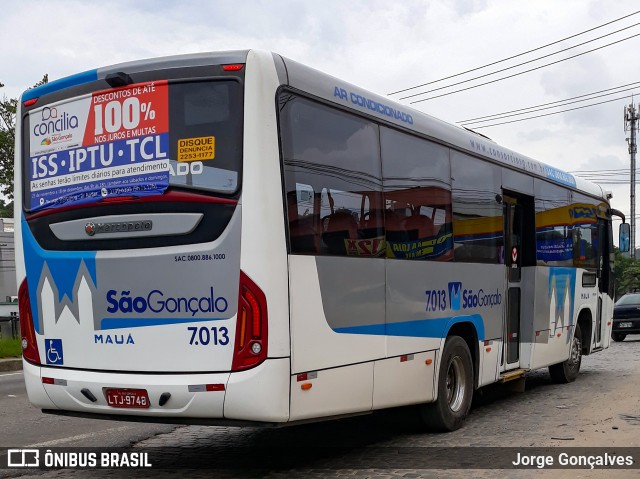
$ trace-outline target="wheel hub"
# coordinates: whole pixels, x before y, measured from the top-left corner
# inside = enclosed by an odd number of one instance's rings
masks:
[[[459,356],[455,356],[450,363],[447,373],[446,386],[448,403],[451,410],[455,412],[459,411],[461,409],[466,393],[466,388],[463,363],[461,358]]]

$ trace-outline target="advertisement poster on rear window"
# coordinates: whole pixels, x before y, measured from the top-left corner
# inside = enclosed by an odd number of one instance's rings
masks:
[[[169,152],[168,85],[166,81],[133,84],[122,88],[102,91],[35,109],[29,112],[29,143],[30,151],[27,171],[30,189],[29,210],[34,211],[53,207],[70,206],[94,202],[102,199],[129,196],[137,197],[164,193],[170,179]]]

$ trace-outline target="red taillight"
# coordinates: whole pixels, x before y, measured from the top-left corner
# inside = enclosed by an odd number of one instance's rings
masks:
[[[134,196],[122,196],[120,197],[113,197],[103,198],[98,201],[100,203],[108,203],[121,202],[132,201],[138,199],[138,197]]]
[[[226,64],[228,65],[223,65],[223,70],[226,71],[238,71],[242,69],[244,65],[242,64]]]
[[[266,297],[262,291],[244,272],[240,271],[240,282],[235,346],[232,367],[234,371],[249,369],[261,363],[266,359],[268,342],[267,331],[267,308]]]
[[[252,323],[252,327],[251,331],[253,339],[259,339],[261,335],[261,316],[260,307],[257,301],[254,296],[248,288],[245,288],[244,297],[249,304],[251,313]]]
[[[19,313],[23,356],[25,360],[36,365],[40,365],[40,358],[36,338],[35,328],[34,328],[32,312],[30,302],[27,280],[25,279],[20,286],[18,294],[19,298]]]
[[[32,98],[34,99],[30,99],[23,102],[23,106],[25,107],[29,107],[35,104],[38,100],[38,98]]]

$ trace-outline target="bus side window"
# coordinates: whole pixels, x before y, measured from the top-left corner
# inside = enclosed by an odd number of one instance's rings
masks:
[[[446,147],[388,128],[381,128],[381,143],[383,163],[383,183],[386,208],[385,213],[386,257],[395,259],[412,260],[448,261],[453,258],[453,237],[451,233],[451,209],[452,205],[449,151]]]
[[[435,233],[435,227],[433,221],[427,216],[419,214],[414,214],[405,220],[405,229],[408,233],[409,239],[414,240],[426,238],[431,238]]]
[[[569,192],[563,188],[543,180],[534,178],[535,204],[536,250],[537,266],[573,266],[573,250]]]
[[[451,167],[453,198],[453,228],[455,248],[455,260],[462,262],[485,263],[499,264],[502,260],[504,245],[504,234],[503,207],[496,199],[502,193],[501,178],[501,171],[494,165],[486,164],[460,152],[452,151],[451,156]]]
[[[363,238],[375,238],[384,236],[384,211],[381,209],[373,209],[363,214],[360,224],[359,236]]]
[[[296,191],[289,191],[287,194],[287,216],[289,220],[289,239],[291,247],[291,253],[304,254],[317,254],[320,244],[320,234],[316,226],[317,222],[313,214],[313,191],[309,185],[302,185],[296,182]]]
[[[322,239],[327,248],[329,254],[340,255],[347,255],[347,249],[345,240],[354,240],[358,238],[358,225],[352,213],[348,210],[338,210],[331,214],[326,220],[326,228],[322,235]]]
[[[298,207],[298,221],[290,231],[290,243],[318,255],[343,255],[363,257],[382,256],[384,243],[382,233],[379,240],[362,238],[359,231],[367,221],[371,222],[370,211],[382,208],[381,171],[378,126],[369,120],[314,101],[286,93],[286,101],[280,111],[280,120],[285,189],[290,192],[295,184],[304,184],[314,192],[311,214],[315,219],[313,223],[314,234],[319,240],[312,246],[308,240],[310,229],[302,209]]]

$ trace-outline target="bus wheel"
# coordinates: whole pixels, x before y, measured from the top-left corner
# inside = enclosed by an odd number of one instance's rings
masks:
[[[549,366],[549,372],[553,381],[557,383],[567,383],[575,381],[578,375],[581,363],[582,351],[581,330],[578,324],[576,325],[571,347],[569,358],[564,362]]]
[[[450,336],[446,340],[440,364],[438,380],[438,396],[435,402],[422,406],[420,410],[422,418],[428,427],[440,431],[453,431],[460,428],[468,414],[471,404],[473,392],[473,368],[471,356],[466,342],[460,336]]]
[[[626,338],[626,334],[622,333],[612,333],[611,338],[616,342],[622,342]]]

